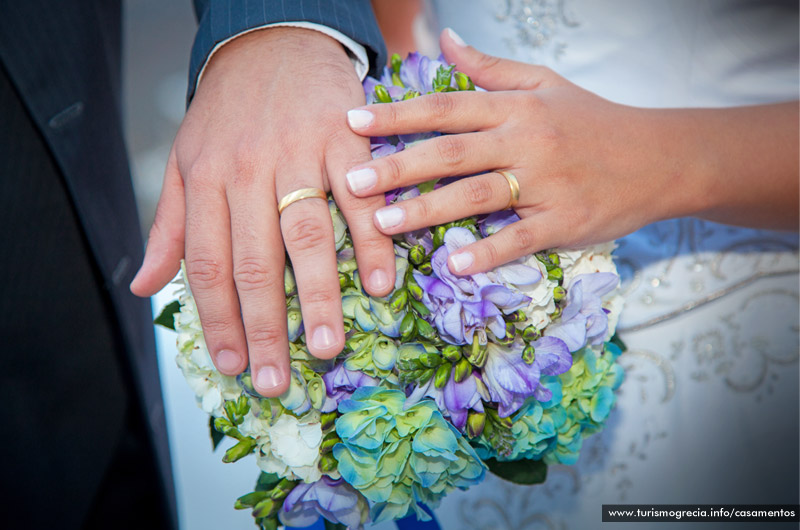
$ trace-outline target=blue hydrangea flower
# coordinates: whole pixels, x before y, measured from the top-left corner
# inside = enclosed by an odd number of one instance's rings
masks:
[[[340,416],[336,421],[336,432],[343,442],[335,445],[333,450],[342,478],[372,502],[371,517],[374,522],[399,518],[413,510],[420,519],[426,520],[430,517],[418,506],[419,502],[435,507],[446,493],[456,487],[465,489],[484,480],[485,468],[473,449],[455,428],[443,418],[433,401],[424,400],[408,408],[404,408],[406,397],[403,391],[371,387],[361,387],[339,405]]]

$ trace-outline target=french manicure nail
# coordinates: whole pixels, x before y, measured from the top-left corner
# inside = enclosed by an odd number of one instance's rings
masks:
[[[460,272],[464,270],[473,264],[474,260],[473,255],[469,252],[464,252],[456,254],[451,254],[448,260],[455,272]]]
[[[283,377],[280,372],[280,371],[275,368],[267,366],[261,367],[257,373],[255,382],[258,389],[269,392],[269,391],[282,385],[283,381]]]
[[[372,112],[361,109],[354,109],[347,112],[347,117],[348,123],[351,128],[358,129],[366,127],[374,121],[374,116]]]
[[[404,221],[405,215],[403,210],[398,207],[390,207],[375,211],[375,217],[380,228],[387,229],[400,225]]]
[[[447,28],[445,30],[452,41],[457,45],[461,47],[466,47],[467,45],[463,39],[451,28]]]
[[[326,325],[320,325],[314,330],[311,341],[312,345],[317,349],[324,350],[331,348],[335,342],[335,337],[331,328]]]
[[[350,171],[345,175],[350,189],[354,193],[372,188],[377,181],[377,174],[372,168],[363,168]]]
[[[370,274],[369,279],[370,286],[377,291],[381,291],[385,289],[389,284],[389,280],[388,276],[384,271],[380,269],[376,269]]]
[[[216,357],[216,366],[224,373],[229,374],[235,371],[238,367],[240,363],[240,358],[235,352],[228,350],[221,350]]]

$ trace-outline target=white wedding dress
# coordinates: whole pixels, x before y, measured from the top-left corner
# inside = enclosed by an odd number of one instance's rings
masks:
[[[579,530],[601,527],[601,504],[627,504],[798,503],[798,235],[729,227],[690,218],[653,224],[619,241],[617,256],[628,300],[618,330],[630,349],[620,358],[627,375],[605,432],[585,442],[577,466],[551,467],[545,486],[518,487],[491,476],[479,487],[450,495],[435,513],[443,529],[502,529],[567,528]],[[490,54],[546,65],[577,84],[619,103],[648,107],[730,106],[790,100],[798,97],[798,23],[797,2],[672,0],[668,1],[528,0],[437,0],[429,7],[434,26],[451,27],[470,44]],[[648,524],[604,524],[602,528],[646,528]],[[729,525],[703,523],[698,528],[723,528]],[[671,528],[671,523],[651,523],[652,528]],[[692,523],[676,523],[675,528],[692,528]],[[763,527],[739,522],[735,528]]]

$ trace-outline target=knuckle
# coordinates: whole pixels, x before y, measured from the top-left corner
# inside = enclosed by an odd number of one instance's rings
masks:
[[[268,350],[279,346],[282,341],[288,340],[286,334],[280,326],[276,325],[265,324],[254,329],[246,331],[246,337],[248,345],[251,349],[255,349]]]
[[[329,230],[323,224],[320,220],[312,217],[303,217],[283,228],[283,232],[286,240],[287,246],[293,250],[305,253],[318,248],[329,241],[328,234]]]
[[[380,159],[384,168],[384,172],[389,183],[392,185],[400,180],[405,171],[405,164],[403,161],[403,157],[398,154],[393,155]]]
[[[494,193],[491,185],[486,179],[480,178],[470,178],[465,180],[464,198],[467,203],[468,204],[474,207],[479,207],[490,201],[492,198]]]
[[[331,307],[341,303],[340,295],[338,291],[332,291],[320,288],[313,288],[301,294],[301,308],[304,304],[307,309],[310,306]]]
[[[213,177],[215,173],[215,166],[213,162],[206,158],[199,158],[190,165],[186,171],[181,173],[185,176],[186,181],[195,185],[207,185]]]
[[[398,122],[400,118],[398,112],[396,105],[392,104],[386,105],[377,105],[373,112],[379,111],[383,111],[383,116],[376,115],[376,120],[380,120],[390,127],[394,127]]]
[[[446,93],[436,93],[425,96],[428,108],[428,112],[436,119],[440,120],[449,118],[454,111],[454,107],[455,107],[453,99]]]
[[[494,241],[487,240],[483,246],[483,252],[487,263],[489,267],[493,267],[497,265],[499,257],[499,252],[496,245]]]
[[[463,162],[466,157],[466,147],[463,140],[455,136],[445,136],[437,139],[436,144],[437,153],[442,162],[451,167],[459,166]]]
[[[240,142],[233,154],[232,159],[232,171],[233,169],[232,184],[240,186],[247,186],[253,182],[258,171],[258,151],[254,144],[255,142],[249,140]]]
[[[535,238],[529,227],[511,225],[513,226],[508,227],[511,231],[511,239],[514,243],[515,247],[527,250],[533,248],[536,242]],[[514,223],[518,225],[522,223]]]
[[[201,323],[204,335],[207,337],[212,337],[212,339],[226,333],[232,329],[232,321],[226,318],[222,315],[201,315]]]
[[[411,217],[415,219],[420,220],[423,224],[432,221],[435,209],[428,196],[423,195],[409,202],[409,204],[413,205],[413,213]]]
[[[489,70],[497,68],[501,62],[501,58],[491,55],[485,54],[481,54],[478,60],[478,70]]]
[[[251,258],[245,258],[234,265],[233,278],[238,291],[242,291],[263,290],[269,286],[269,271],[262,260]]]
[[[189,282],[193,290],[212,290],[220,287],[226,282],[225,269],[220,260],[214,257],[209,253],[200,251],[197,255],[188,257],[186,261],[186,268]]]

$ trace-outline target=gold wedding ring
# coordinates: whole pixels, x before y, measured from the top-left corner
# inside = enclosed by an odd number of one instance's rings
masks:
[[[290,205],[296,202],[306,199],[317,198],[322,199],[327,201],[327,195],[324,190],[317,188],[302,188],[286,194],[279,202],[278,207],[279,217],[285,209]]]
[[[503,210],[512,208],[518,204],[520,191],[519,184],[515,176],[511,172],[507,171],[498,171],[498,173],[504,177],[508,183],[511,195],[509,202]]]

